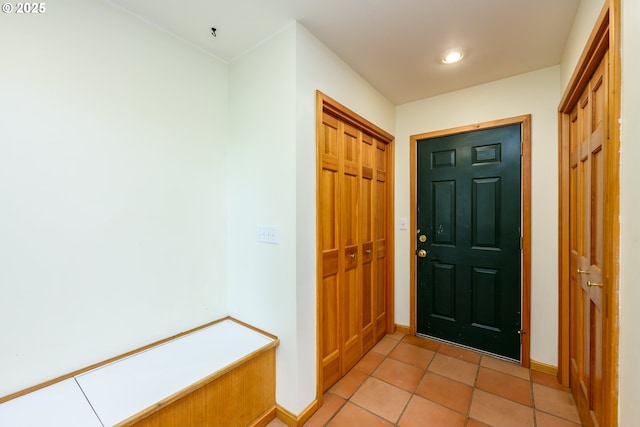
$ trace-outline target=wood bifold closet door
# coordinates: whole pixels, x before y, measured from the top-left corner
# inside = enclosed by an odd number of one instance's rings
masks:
[[[391,275],[389,250],[391,218],[390,147],[391,137],[343,116],[341,112],[327,105],[328,98],[318,95],[324,102],[319,106],[318,147],[318,204],[317,209],[318,247],[318,305],[320,377],[322,391],[326,390],[347,372],[389,329],[392,324],[390,287]]]

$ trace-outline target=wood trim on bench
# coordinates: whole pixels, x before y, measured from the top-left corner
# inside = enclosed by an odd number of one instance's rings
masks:
[[[19,391],[0,398],[0,404],[57,383],[77,376],[106,365],[142,352],[157,346],[198,331],[226,320],[230,320],[244,326],[268,337],[274,340],[267,349],[279,346],[279,340],[276,336],[240,321],[230,316],[227,316],[208,323],[141,347],[136,349],[72,372]],[[252,355],[249,355],[206,379],[211,382],[216,377],[223,375],[235,366],[240,364]]]
[[[191,386],[119,423],[114,427],[200,426],[210,423],[213,416],[219,425],[246,425],[260,422],[275,412],[275,343],[248,355],[214,374],[195,383]]]

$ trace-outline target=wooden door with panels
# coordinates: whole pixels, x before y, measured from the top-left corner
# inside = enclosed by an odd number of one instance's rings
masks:
[[[605,5],[560,105],[560,239],[560,310],[559,381],[571,387],[583,425],[591,427],[617,426],[617,319],[618,305],[616,293],[618,272],[617,253],[619,244],[618,193],[619,136],[617,126],[619,103],[618,55],[613,47],[618,46],[617,31],[611,24],[617,22],[616,1]]]
[[[607,124],[605,119],[607,80],[606,67],[609,55],[605,55],[572,111],[569,135],[570,145],[569,159],[570,163],[569,188],[570,194],[570,258],[569,262],[570,284],[569,302],[570,306],[570,384],[578,406],[584,412],[589,412],[594,426],[603,425],[600,414],[603,406],[602,383],[604,347],[602,342],[604,325],[603,297],[607,297],[602,282],[603,256],[604,152],[607,134]]]
[[[392,190],[390,169],[393,137],[324,95],[318,92],[317,133],[317,288],[318,314],[318,396],[339,379],[382,337],[393,330],[392,295],[392,258],[390,252],[392,213]]]

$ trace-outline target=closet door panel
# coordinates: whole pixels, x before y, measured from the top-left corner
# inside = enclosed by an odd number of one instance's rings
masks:
[[[387,207],[388,203],[387,197],[388,191],[387,184],[387,164],[388,158],[385,144],[378,142],[376,145],[376,175],[375,208],[375,229],[376,251],[376,260],[375,313],[375,317],[376,325],[375,330],[376,340],[381,338],[386,334],[387,314],[387,268],[387,253],[386,249],[388,224],[387,225],[388,213]]]
[[[319,246],[322,253],[322,267],[319,294],[321,309],[322,334],[321,359],[323,385],[327,388],[336,382],[342,375],[340,361],[339,298],[339,287],[340,281],[339,272],[339,180],[339,161],[338,157],[339,123],[335,117],[325,114],[323,118],[323,123],[319,147],[321,167],[319,178],[319,195],[318,202],[322,207],[319,211]]]
[[[359,131],[343,123],[343,171],[341,183],[341,204],[340,208],[341,224],[340,242],[343,249],[341,284],[339,289],[340,307],[340,319],[342,354],[342,372],[343,376],[357,362],[361,355],[361,330],[359,306],[360,294],[359,266],[358,227],[358,216],[360,183],[359,164]]]
[[[373,173],[375,162],[375,153],[374,138],[367,134],[363,134],[362,141],[361,193],[360,226],[362,285],[361,305],[362,309],[362,347],[363,353],[368,351],[375,344],[374,327],[374,299],[375,292],[374,288],[375,272],[373,260],[374,241],[373,236],[373,204],[374,196]]]

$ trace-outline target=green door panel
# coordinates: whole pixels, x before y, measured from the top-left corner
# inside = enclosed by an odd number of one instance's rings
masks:
[[[427,250],[426,258],[417,257],[417,332],[423,334],[486,351],[520,361],[521,290],[521,250],[520,246],[521,202],[521,132],[520,123],[506,126],[469,132],[417,141],[417,236],[426,235],[426,241],[417,240],[417,249]]]

